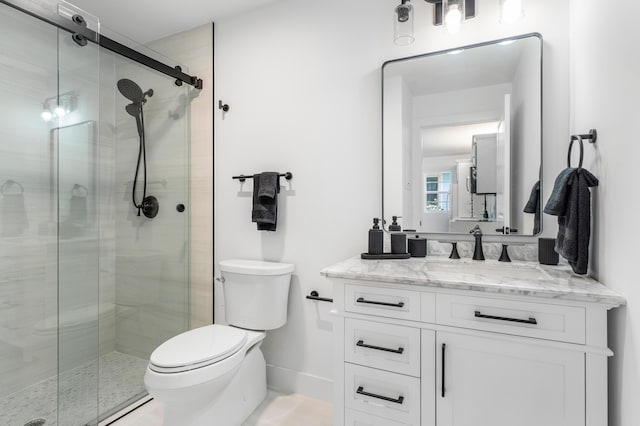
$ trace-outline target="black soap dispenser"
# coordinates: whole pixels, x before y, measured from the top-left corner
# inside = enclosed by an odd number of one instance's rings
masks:
[[[383,254],[383,248],[384,238],[383,231],[379,225],[380,218],[373,218],[373,227],[369,230],[368,241],[368,254]]]
[[[407,254],[407,245],[406,234],[402,232],[401,227],[397,222],[397,219],[401,217],[398,216],[392,216],[392,224],[388,226],[391,234],[391,252],[394,254]]]

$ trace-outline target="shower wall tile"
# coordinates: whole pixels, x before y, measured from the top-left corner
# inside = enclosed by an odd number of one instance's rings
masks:
[[[191,142],[190,163],[190,202],[187,207],[190,214],[191,227],[190,244],[190,327],[194,328],[213,323],[213,162],[213,130],[212,117],[214,112],[213,97],[213,57],[212,24],[206,24],[192,30],[167,37],[151,43],[150,47],[187,65],[191,74],[203,79],[204,85],[203,91],[191,91],[193,97],[190,101],[190,138]]]

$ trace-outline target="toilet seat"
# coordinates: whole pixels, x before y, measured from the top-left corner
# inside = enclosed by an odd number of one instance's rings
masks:
[[[217,363],[235,354],[244,346],[248,338],[246,330],[220,325],[213,325],[188,331],[174,337],[168,340],[157,348],[150,356],[149,369],[159,373],[178,373],[196,369]]]

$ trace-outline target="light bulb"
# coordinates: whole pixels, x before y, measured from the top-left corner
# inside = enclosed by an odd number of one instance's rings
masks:
[[[500,23],[512,24],[517,21],[524,16],[524,11],[523,4],[522,0],[502,0],[501,15]]]
[[[43,110],[43,111],[41,114],[42,119],[46,122],[52,121],[53,115],[49,110]]]
[[[462,18],[462,14],[457,3],[450,5],[445,17],[445,25],[447,29],[448,33],[453,34],[459,32]]]
[[[67,111],[62,106],[58,105],[54,110],[55,115],[58,117],[63,117],[66,115]]]

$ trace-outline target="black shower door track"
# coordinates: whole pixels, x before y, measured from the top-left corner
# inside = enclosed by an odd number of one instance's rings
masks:
[[[71,20],[64,18],[31,0],[0,0],[0,3],[4,4],[59,28],[65,30],[74,35],[79,35],[92,42],[108,50],[176,79],[176,84],[186,83],[198,89],[202,89],[204,83],[196,76],[192,76],[182,72],[179,66],[172,67],[117,42],[86,27]]]

